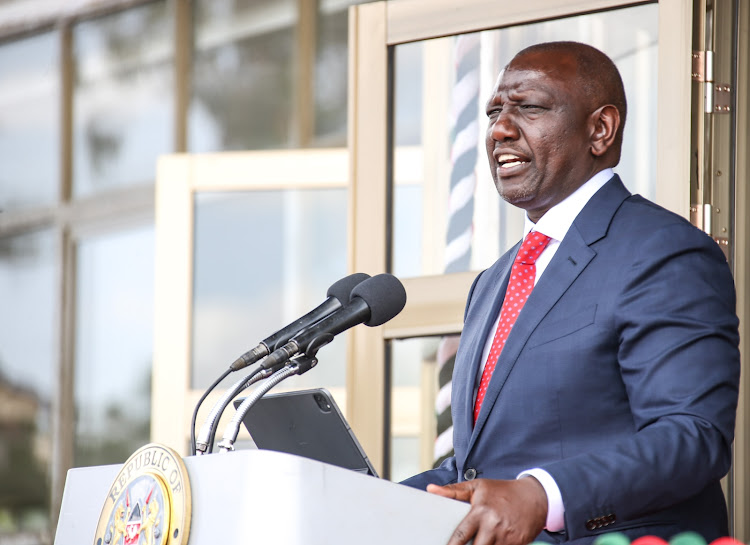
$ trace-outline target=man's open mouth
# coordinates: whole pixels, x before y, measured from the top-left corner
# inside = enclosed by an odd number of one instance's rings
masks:
[[[515,167],[529,162],[529,161],[517,155],[508,153],[504,153],[497,157],[497,161],[499,168],[503,169]]]

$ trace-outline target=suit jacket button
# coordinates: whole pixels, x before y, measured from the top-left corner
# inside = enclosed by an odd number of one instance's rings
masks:
[[[597,527],[596,522],[593,520],[588,520],[585,525],[586,528],[590,531],[592,531],[596,529]]]
[[[469,468],[465,470],[464,475],[465,480],[469,481],[475,479],[477,474],[477,472],[475,468]]]

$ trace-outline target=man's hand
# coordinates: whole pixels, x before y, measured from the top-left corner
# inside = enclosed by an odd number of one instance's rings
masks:
[[[525,477],[517,480],[500,480],[478,479],[445,486],[428,485],[427,491],[434,494],[471,503],[472,508],[453,533],[448,545],[463,545],[474,537],[474,545],[526,545],[534,540],[544,528],[547,515],[547,498],[544,489],[534,477]]]

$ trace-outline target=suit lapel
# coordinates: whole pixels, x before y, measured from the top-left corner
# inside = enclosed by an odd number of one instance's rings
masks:
[[[609,225],[616,210],[630,194],[616,175],[593,196],[575,220],[528,299],[507,339],[488,387],[477,422],[471,435],[468,451],[473,447],[499,395],[529,338],[539,324],[596,255],[590,245],[605,236]],[[503,294],[512,262],[505,269]],[[473,389],[475,381],[471,381],[471,393],[469,397],[473,404]],[[485,342],[481,341],[475,344],[481,345],[479,349],[480,356]],[[474,372],[474,380],[478,365],[477,361]],[[482,339],[486,340],[486,330]],[[493,321],[497,314],[492,314]]]
[[[486,271],[481,279],[482,287],[478,286],[476,299],[472,301],[471,316],[470,320],[478,322],[476,327],[469,327],[468,320],[464,327],[464,331],[470,332],[467,338],[462,334],[460,347],[469,351],[465,359],[471,364],[461,371],[467,375],[458,380],[454,380],[454,384],[462,384],[463,388],[458,393],[462,399],[455,399],[456,408],[460,408],[461,414],[456,416],[462,419],[463,429],[471,430],[473,425],[474,388],[480,368],[482,355],[487,337],[495,333],[491,330],[499,313],[507,286],[512,265],[521,243],[519,243],[500,259],[506,259]]]

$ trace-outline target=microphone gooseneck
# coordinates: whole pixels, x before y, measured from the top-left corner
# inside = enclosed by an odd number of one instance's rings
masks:
[[[242,391],[259,381],[269,377],[283,365],[279,365],[270,369],[256,368],[249,374],[238,381],[229,388],[214,405],[206,419],[199,433],[195,442],[196,454],[201,455],[212,451],[213,443],[219,419],[233,398]]]
[[[222,375],[204,392],[195,407],[192,416],[190,430],[190,453],[195,456],[197,448],[195,435],[197,415],[203,402],[211,391],[227,376],[232,372],[242,369],[262,359],[294,335],[325,317],[336,311],[349,301],[351,292],[358,285],[371,277],[365,273],[353,273],[337,281],[329,287],[326,300],[320,305],[300,318],[263,340],[259,344],[236,359]],[[210,440],[207,445],[201,448],[211,450],[214,436],[220,412],[212,426]],[[228,400],[221,410],[222,412],[228,404]]]
[[[332,341],[336,335],[360,323],[372,327],[380,325],[395,317],[406,304],[406,292],[400,281],[394,275],[382,274],[371,277],[363,273],[356,273],[337,281],[328,289],[328,298],[314,310],[265,339],[261,343],[238,358],[222,376],[260,361],[258,368],[232,386],[213,407],[195,441],[195,419],[200,403],[195,409],[191,431],[191,448],[193,453],[203,454],[212,452],[217,426],[221,415],[234,397],[241,391],[263,379],[268,379],[243,401],[228,426],[219,445],[222,452],[233,450],[240,424],[251,407],[268,391],[287,377],[305,372],[317,364],[316,355],[319,349]]]
[[[264,383],[260,386],[240,404],[230,422],[225,429],[222,439],[218,444],[221,452],[226,452],[234,450],[234,444],[239,433],[240,426],[244,418],[251,408],[270,390],[279,383],[289,377],[295,375],[301,375],[316,365],[318,360],[313,357],[302,355],[289,362],[289,364],[277,371]]]

